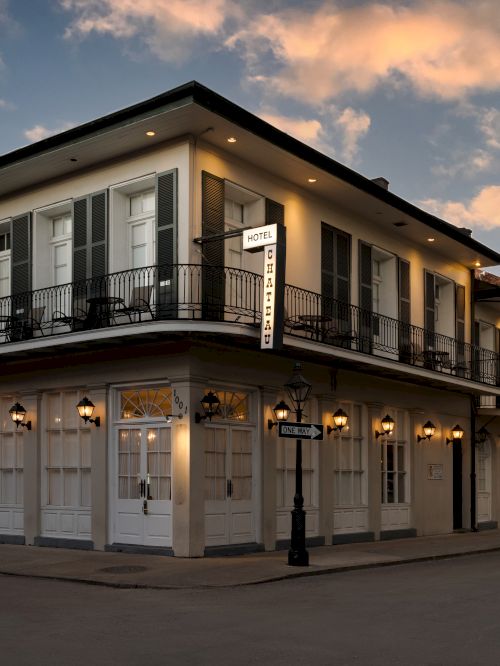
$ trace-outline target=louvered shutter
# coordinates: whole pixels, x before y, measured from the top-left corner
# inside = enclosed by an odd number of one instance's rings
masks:
[[[404,362],[410,362],[413,356],[413,351],[411,347],[411,327],[410,284],[410,263],[398,257],[398,297],[399,303],[398,307],[399,329],[399,351],[400,359]]]
[[[339,330],[343,332],[350,332],[351,327],[350,288],[350,266],[351,244],[351,238],[348,234],[335,230],[335,249],[334,282],[335,289],[334,293],[337,301],[337,314]]]
[[[334,232],[333,228],[322,222],[321,229],[321,284],[322,306],[322,314],[330,317],[334,316],[334,248]]]
[[[279,224],[284,225],[284,206],[281,204],[270,199],[266,198],[265,203],[265,224]]]
[[[425,336],[425,349],[430,350],[435,349],[435,278],[434,274],[426,270],[424,272],[424,292],[425,306],[424,327],[426,331]]]
[[[472,379],[479,381],[481,380],[481,364],[480,341],[480,325],[479,321],[474,321],[473,353],[472,374]]]
[[[322,314],[332,317],[334,321],[334,328],[344,332],[350,329],[350,255],[351,239],[350,235],[336,229],[325,223],[322,223],[321,232],[321,282],[322,304]]]
[[[156,178],[156,260],[158,268],[157,273],[157,306],[156,313],[158,318],[175,318],[177,314],[177,274],[175,268],[177,261],[177,223],[178,215],[177,192],[177,168],[169,171],[158,174]]]
[[[203,242],[202,249],[202,315],[204,319],[215,320],[222,320],[224,316],[225,290],[224,255],[224,239]],[[224,232],[224,215],[225,195],[224,180],[205,171],[202,174],[202,234],[204,238]]]
[[[361,241],[359,243],[359,304],[361,309],[359,314],[360,346],[360,350],[370,354],[372,345],[372,313],[373,305],[372,282],[372,246]]]
[[[457,284],[455,287],[455,312],[456,330],[455,334],[456,342],[456,372],[463,376],[465,372],[465,310],[465,287]]]
[[[12,304],[12,314],[16,319],[21,320],[29,318],[31,310],[32,270],[32,240],[31,236],[32,230],[31,217],[31,213],[26,213],[12,219],[11,226],[11,282]]]
[[[495,331],[495,350],[497,355],[496,368],[496,385],[499,386],[500,384],[500,329],[496,328]],[[500,396],[496,396],[496,408],[500,407]]]

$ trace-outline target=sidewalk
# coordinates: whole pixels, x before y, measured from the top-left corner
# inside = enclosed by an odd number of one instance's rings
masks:
[[[181,589],[198,589],[260,584],[290,578],[458,556],[500,550],[500,529],[475,533],[452,534],[432,537],[421,537],[389,541],[309,548],[310,567],[288,567],[287,562],[287,551],[260,553],[231,557],[188,559],[150,555],[115,553],[0,544],[0,574],[64,580],[124,588]]]

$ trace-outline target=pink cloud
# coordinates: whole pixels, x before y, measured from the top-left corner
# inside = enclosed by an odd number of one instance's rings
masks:
[[[36,125],[29,129],[24,131],[25,138],[32,142],[36,142],[48,137],[70,129],[75,126],[75,123],[65,122],[57,127],[50,129],[42,125]]]
[[[136,36],[140,36],[155,55],[164,61],[178,61],[190,54],[187,41],[197,35],[213,36],[220,30],[226,18],[229,0],[59,0],[63,8],[76,14],[75,18],[65,32],[66,38],[79,37],[83,38],[94,32],[101,34],[108,34],[118,39],[126,39]]]
[[[497,89],[500,85],[500,35],[497,3],[493,0],[453,2],[445,0],[419,0],[409,5],[369,3],[353,8],[338,8],[334,3],[327,0],[315,12],[296,10],[259,16],[226,40],[227,47],[242,49],[247,59],[250,78],[267,84],[269,89],[287,96],[304,98],[303,91],[307,89],[307,99],[314,104],[327,100],[343,91],[370,92],[383,83],[399,86],[404,80],[421,95],[449,99],[460,98],[471,92]],[[264,73],[263,65],[270,53],[279,64],[279,68],[271,74]]]
[[[465,203],[454,201],[440,201],[433,198],[419,202],[422,207],[432,213],[459,227],[480,227],[486,229],[491,229],[500,227],[500,185],[491,185],[485,187],[474,197]]]

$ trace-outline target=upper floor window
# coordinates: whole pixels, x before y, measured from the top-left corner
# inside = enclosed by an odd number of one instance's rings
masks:
[[[145,214],[154,214],[155,210],[155,193],[154,189],[149,191],[143,192],[132,195],[129,199],[129,216],[132,217]]]
[[[70,214],[66,214],[52,218],[51,222],[52,226],[52,238],[54,239],[70,235],[72,231],[72,220]]]
[[[0,252],[4,252],[5,251],[10,250],[10,233],[6,232],[8,233],[4,233],[0,234]]]
[[[129,262],[130,268],[139,268],[152,265],[154,262],[154,226],[155,204],[155,190],[149,190],[130,195],[128,202],[128,226]]]

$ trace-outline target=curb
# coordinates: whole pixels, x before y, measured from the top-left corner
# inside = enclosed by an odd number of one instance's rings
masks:
[[[119,589],[164,590],[205,590],[226,589],[261,585],[302,578],[323,575],[349,572],[359,570],[363,570],[417,563],[429,562],[447,559],[452,559],[469,556],[486,554],[500,551],[500,545],[489,548],[460,552],[412,557],[396,560],[349,565],[319,569],[310,569],[248,582],[240,582],[215,585],[202,584],[196,585],[167,585],[140,583],[115,582],[107,580],[98,580],[75,577],[71,577],[56,575],[23,573],[0,570],[0,575],[89,585]]]

